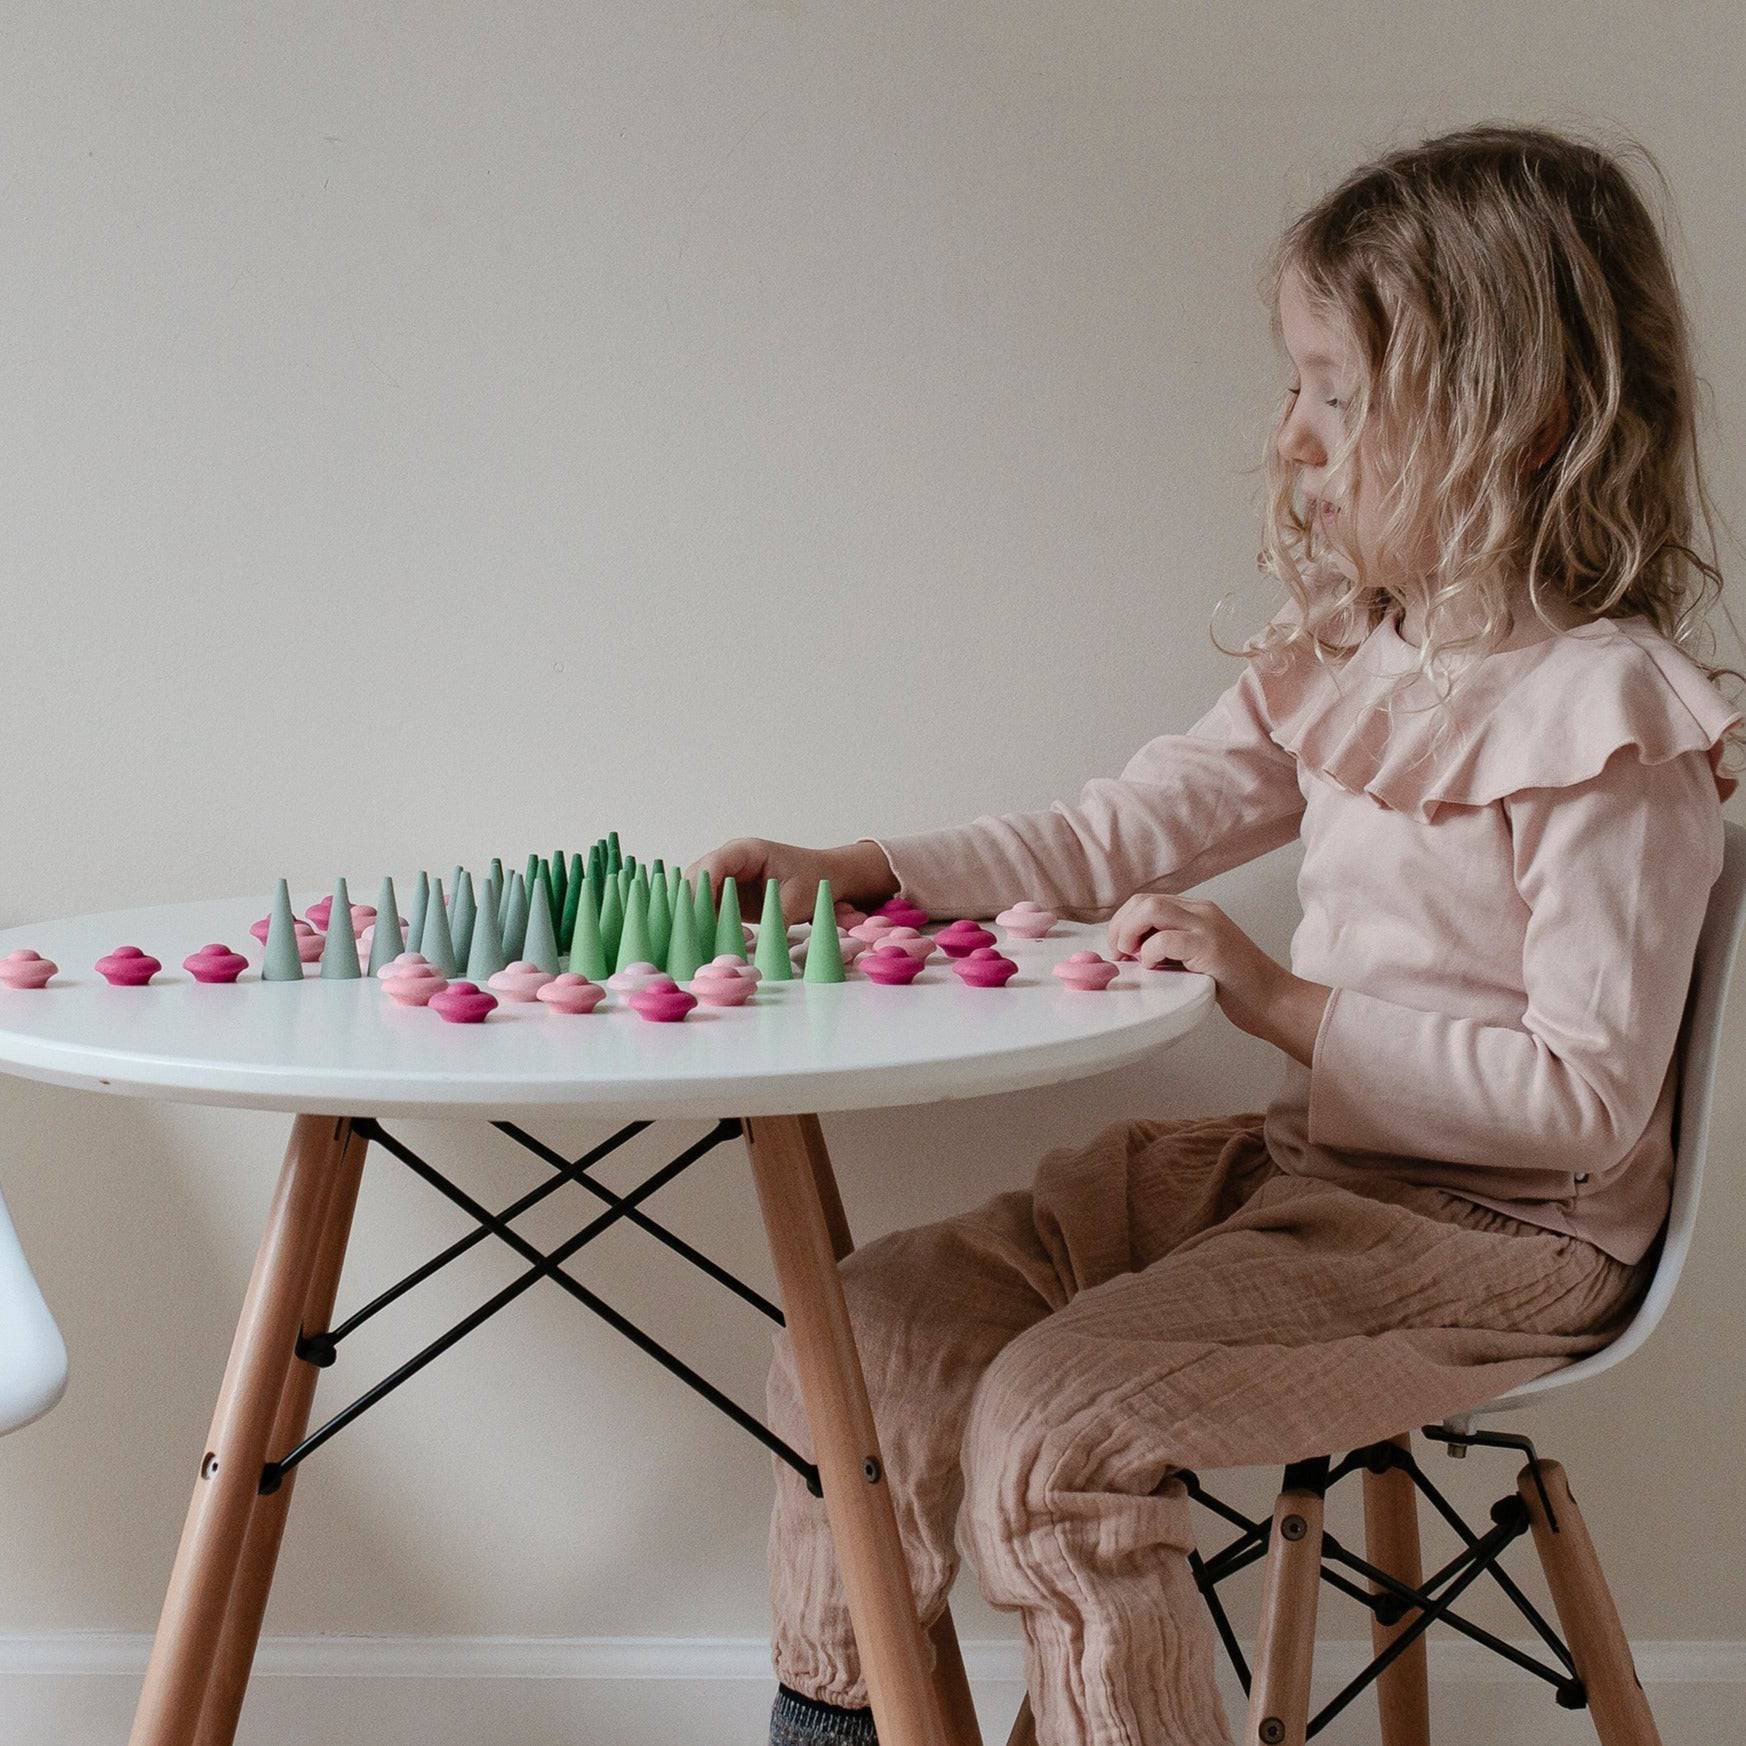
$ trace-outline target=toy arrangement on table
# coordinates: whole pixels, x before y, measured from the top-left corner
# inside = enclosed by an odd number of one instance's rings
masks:
[[[301,982],[312,962],[323,979],[376,978],[394,1005],[428,1008],[450,1023],[481,1023],[499,1004],[536,1002],[551,1014],[579,1016],[599,1011],[611,991],[623,1005],[651,1022],[678,1022],[700,1004],[727,1009],[747,1003],[760,982],[842,983],[855,971],[875,985],[909,985],[937,951],[967,988],[1001,988],[1019,968],[998,950],[998,933],[967,918],[925,934],[926,913],[897,897],[868,914],[833,898],[829,881],[821,881],[811,923],[787,924],[776,879],[766,881],[757,927],[743,922],[736,878],[725,878],[718,900],[707,869],[693,882],[659,859],[640,867],[612,831],[583,854],[530,855],[525,870],[507,874],[497,858],[478,890],[468,870],[456,867],[448,886],[420,872],[407,918],[400,917],[393,880],[384,877],[376,906],[351,904],[345,877],[301,918],[293,914],[287,882],[280,879],[270,913],[250,930],[263,947],[261,982]],[[164,966],[138,946],[124,945],[94,966],[113,987],[147,987]],[[182,966],[198,983],[235,983],[249,963],[244,954],[214,942],[185,958]],[[1120,966],[1091,951],[1077,951],[1053,969],[1066,989],[1101,992],[1118,976]],[[28,991],[48,988],[59,967],[30,949],[0,957],[0,987]],[[995,917],[996,926],[1025,941],[1043,938],[1059,918],[1040,904],[1024,900]]]

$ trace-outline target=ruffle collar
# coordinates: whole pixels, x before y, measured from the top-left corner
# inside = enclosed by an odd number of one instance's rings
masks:
[[[1691,659],[1643,616],[1593,621],[1480,658],[1464,670],[1446,709],[1439,709],[1437,691],[1419,675],[1402,687],[1390,705],[1389,690],[1412,669],[1418,653],[1386,615],[1338,667],[1324,668],[1307,648],[1252,663],[1273,739],[1307,766],[1342,788],[1429,823],[1443,804],[1482,806],[1523,788],[1567,786],[1593,778],[1619,748],[1630,745],[1645,764],[1656,765],[1694,748],[1706,751],[1722,801],[1739,786],[1719,769],[1724,731],[1744,719]]]

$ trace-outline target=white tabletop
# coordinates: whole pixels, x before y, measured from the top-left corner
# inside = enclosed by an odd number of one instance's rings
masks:
[[[56,1084],[186,1102],[339,1115],[516,1117],[567,1110],[609,1118],[807,1113],[913,1104],[1027,1088],[1125,1066],[1191,1030],[1213,1006],[1214,982],[1201,975],[1128,966],[1104,993],[1069,991],[1049,971],[1075,949],[1108,951],[1103,925],[1061,923],[1034,943],[1002,935],[1000,948],[1020,969],[1003,989],[965,988],[937,953],[910,986],[879,986],[853,973],[843,985],[761,982],[752,1003],[736,1010],[699,1006],[679,1024],[644,1021],[615,992],[590,1016],[560,1016],[540,1004],[501,1003],[482,1025],[451,1025],[427,1009],[397,1007],[374,980],[320,980],[311,964],[302,984],[260,981],[261,948],[247,930],[269,907],[258,896],[111,912],[0,931],[0,955],[29,946],[61,967],[43,991],[0,990],[0,1071]],[[110,988],[93,965],[118,945],[136,945],[163,961],[164,971],[146,988]],[[246,953],[251,965],[236,985],[200,985],[181,967],[184,957],[210,941]],[[293,897],[299,915],[324,892]]]

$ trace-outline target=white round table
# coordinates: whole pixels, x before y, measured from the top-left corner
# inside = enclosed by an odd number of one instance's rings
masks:
[[[108,912],[0,932],[0,956],[28,945],[61,966],[46,990],[0,990],[0,1072],[113,1094],[294,1112],[293,1129],[204,1448],[131,1736],[132,1746],[217,1746],[234,1738],[299,1460],[315,1445],[532,1283],[550,1278],[801,1469],[824,1496],[880,1738],[888,1746],[980,1746],[949,1613],[925,1633],[919,1622],[836,1263],[853,1248],[817,1114],[920,1103],[1034,1087],[1127,1065],[1183,1036],[1208,1014],[1216,991],[1208,977],[1127,967],[1103,993],[1069,991],[1050,972],[1071,951],[1108,944],[1103,927],[1060,923],[1041,941],[999,940],[1020,971],[1003,989],[963,987],[938,953],[912,985],[762,983],[746,1008],[698,1008],[677,1025],[645,1022],[616,996],[585,1017],[505,1001],[482,1025],[450,1025],[430,1010],[395,1006],[374,980],[260,981],[261,948],[248,931],[267,906],[257,897]],[[647,1229],[789,1328],[817,1459],[809,1464],[562,1269],[563,1260],[620,1217]],[[485,1235],[503,1241],[531,1265],[519,1280],[309,1437],[315,1383],[349,1326]],[[371,1140],[426,1178],[477,1222],[473,1234],[335,1330],[331,1320],[365,1156]],[[745,1138],[783,1304],[778,1310],[640,1212],[639,1203],[721,1139]],[[492,1120],[558,1172],[551,1183],[498,1214],[482,1207],[381,1127],[391,1117],[446,1117]],[[519,1129],[519,1121],[562,1112],[645,1126],[655,1118],[712,1118],[711,1133],[622,1197],[587,1178],[594,1153],[570,1162]],[[510,1227],[517,1210],[564,1182],[578,1183],[608,1207],[568,1243],[542,1254]],[[181,966],[186,955],[215,940],[247,954],[251,966],[236,985],[199,985]],[[146,988],[110,988],[93,965],[118,945],[138,945],[164,963]],[[325,892],[293,897],[299,915]]]

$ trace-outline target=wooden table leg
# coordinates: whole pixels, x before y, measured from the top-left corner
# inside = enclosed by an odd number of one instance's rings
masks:
[[[350,1123],[340,1118],[303,1115],[296,1118],[241,1311],[167,1591],[130,1737],[130,1746],[194,1746],[207,1691],[219,1661],[228,1610],[273,1433],[295,1360],[299,1320],[310,1297],[326,1212],[334,1205],[335,1184],[354,1158]]]
[[[250,1514],[242,1552],[195,1738],[197,1746],[232,1746],[258,1642],[298,1468],[285,1474],[277,1491],[257,1498]],[[367,1138],[348,1126],[343,1159],[331,1180],[300,1322],[303,1332],[324,1332],[330,1327],[368,1145]],[[277,1460],[290,1452],[306,1435],[319,1376],[318,1365],[300,1359],[289,1368],[268,1448],[268,1459]]]
[[[906,1566],[862,1370],[837,1268],[838,1246],[850,1240],[816,1116],[765,1116],[743,1121],[752,1168],[779,1288],[857,1645],[881,1746],[953,1746]]]

